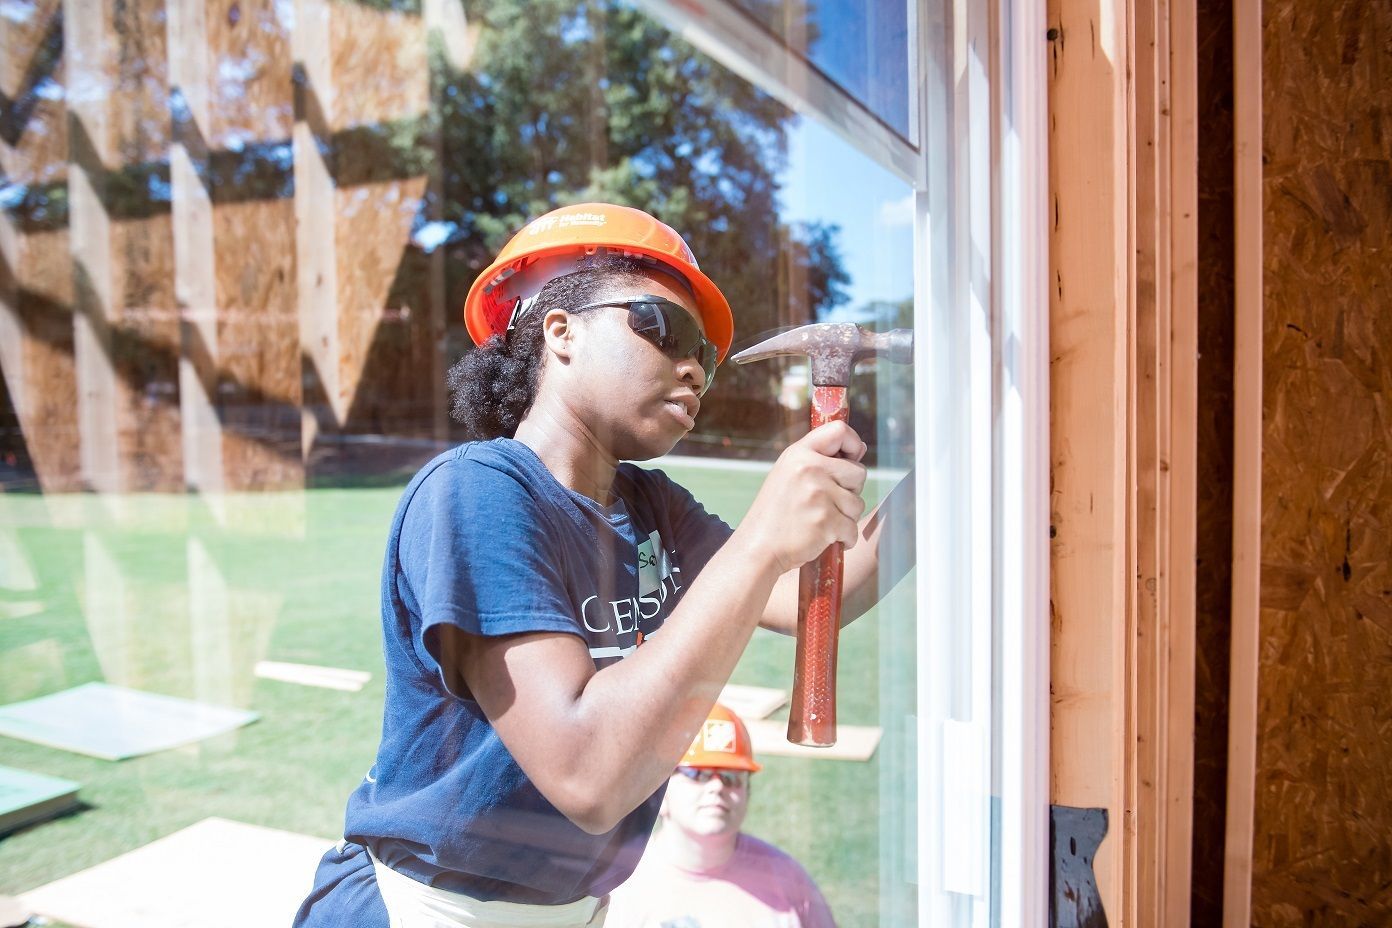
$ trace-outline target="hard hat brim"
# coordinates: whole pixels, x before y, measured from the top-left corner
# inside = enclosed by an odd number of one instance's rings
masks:
[[[720,769],[741,770],[753,773],[759,772],[764,768],[759,763],[751,758],[746,758],[731,754],[729,755],[711,755],[703,758],[698,762],[684,759],[678,766],[700,769]]]

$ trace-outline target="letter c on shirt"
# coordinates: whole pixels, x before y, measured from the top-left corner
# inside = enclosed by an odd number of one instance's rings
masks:
[[[590,624],[588,617],[589,608],[590,604],[598,600],[596,595],[592,595],[583,601],[581,610],[582,616],[582,622],[587,630],[596,633],[608,631],[610,627],[607,623],[604,627],[596,627]]]

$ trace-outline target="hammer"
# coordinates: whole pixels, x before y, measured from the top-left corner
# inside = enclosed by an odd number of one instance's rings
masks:
[[[814,560],[802,566],[799,578],[798,630],[792,699],[787,736],[791,743],[828,748],[836,743],[836,670],[842,601],[843,545],[835,542]],[[784,355],[808,356],[811,363],[811,428],[849,418],[848,388],[855,363],[867,357],[882,356],[899,364],[912,362],[912,330],[902,329],[876,334],[852,323],[816,323],[781,332],[731,357],[738,364]]]

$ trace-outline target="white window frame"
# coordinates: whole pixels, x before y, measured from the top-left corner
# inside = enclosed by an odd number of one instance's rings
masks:
[[[909,5],[912,144],[884,125],[834,83],[725,0],[639,0],[642,7],[695,46],[800,114],[817,120],[915,189],[915,398],[918,498],[917,876],[920,926],[1047,925],[1049,748],[1048,489],[1047,115],[1044,0],[912,0]],[[993,875],[992,844],[999,850]]]

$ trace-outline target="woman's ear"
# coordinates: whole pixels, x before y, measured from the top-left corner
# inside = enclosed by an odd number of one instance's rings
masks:
[[[569,360],[574,329],[571,316],[561,309],[550,309],[542,320],[542,328],[548,352],[564,360]]]

